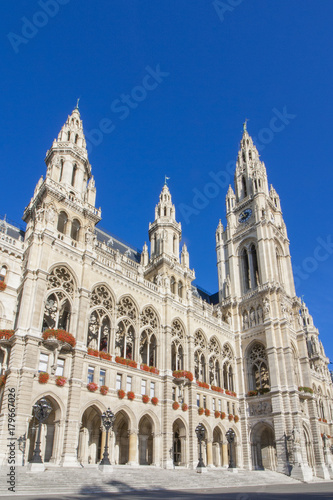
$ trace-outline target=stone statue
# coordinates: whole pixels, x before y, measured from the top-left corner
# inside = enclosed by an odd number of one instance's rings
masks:
[[[46,211],[46,221],[51,223],[52,224],[54,223],[55,219],[55,212],[52,206],[49,206]]]
[[[162,275],[159,273],[158,273],[155,278],[156,285],[158,286],[162,286]]]
[[[270,305],[269,300],[270,299],[266,298],[264,300],[264,310],[266,315],[268,315],[270,311]]]
[[[255,312],[256,311],[252,310],[251,309],[250,316],[251,327],[255,326],[256,324]]]
[[[247,329],[249,326],[248,312],[247,314],[246,310],[243,314],[243,329]]]

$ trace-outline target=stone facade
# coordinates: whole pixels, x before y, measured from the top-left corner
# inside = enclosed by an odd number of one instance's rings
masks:
[[[44,396],[53,410],[42,426],[41,444],[43,460],[61,466],[75,466],[98,463],[102,457],[106,435],[101,426],[101,414],[110,406],[116,417],[110,440],[110,462],[117,464],[197,467],[198,447],[195,429],[200,421],[205,426],[204,461],[208,467],[228,467],[230,449],[225,433],[231,428],[236,432],[232,450],[238,468],[254,469],[268,468],[303,479],[332,476],[331,439],[333,432],[333,390],[324,350],[305,304],[295,294],[288,238],[278,195],[273,187],[268,188],[266,169],[245,127],[236,164],[235,191],[230,186],[226,197],[227,227],[219,223],[216,233],[219,291],[211,296],[191,284],[196,276],[189,266],[189,256],[185,243],[180,252],[181,226],[177,221],[168,186],[164,185],[155,209],[155,219],[149,226],[150,251],[145,243],[142,253],[95,225],[101,220],[101,210],[95,207],[96,189],[88,158],[79,110],[75,107],[46,156],[46,177],[38,182],[33,197],[24,212],[25,232],[3,219],[0,224],[0,329],[0,358],[1,368],[0,463],[7,463],[9,389],[16,391],[16,438],[21,437],[24,463],[31,461],[37,427],[31,407]],[[47,383],[41,383],[41,372],[48,373]],[[60,330],[56,339],[53,329]]]

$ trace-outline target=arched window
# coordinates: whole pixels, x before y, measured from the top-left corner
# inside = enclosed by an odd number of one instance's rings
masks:
[[[73,168],[72,175],[71,184],[74,188],[75,187],[75,183],[77,170],[77,165],[75,164],[74,163]]]
[[[152,366],[156,367],[156,338],[154,334],[151,330],[147,329],[142,332],[140,339],[140,348],[141,362],[148,365],[148,366]]]
[[[95,309],[90,316],[88,328],[88,334],[87,347],[97,350],[105,352],[109,352],[110,340],[110,333],[111,327],[110,319],[107,313],[102,309]]]
[[[76,134],[75,137],[75,144],[79,143],[78,142],[78,134]]]
[[[252,348],[249,354],[248,358],[249,378],[249,382],[250,390],[256,390],[261,391],[270,388],[269,375],[268,366],[268,362],[265,347],[261,344],[255,343]]]
[[[70,272],[64,267],[56,267],[51,273],[48,278],[48,288],[51,292],[46,299],[43,322],[43,330],[50,328],[54,328],[63,329],[69,331],[71,312],[70,298],[73,298],[74,288],[74,281]]]
[[[71,136],[71,132],[69,130],[67,136],[67,141],[70,141]]]
[[[124,319],[118,323],[116,334],[116,351],[118,355],[124,358],[129,359],[134,359],[135,336],[135,332],[134,328],[132,324],[128,319]]]
[[[58,223],[57,227],[58,231],[64,234],[65,234],[68,220],[67,214],[65,212],[61,211],[58,217]]]
[[[243,286],[244,292],[247,292],[250,288],[250,275],[249,260],[247,251],[245,248],[242,250],[241,257],[242,264],[243,280]]]
[[[164,216],[168,215],[167,214],[167,209],[168,208],[164,207]]]
[[[218,360],[215,356],[211,356],[209,360],[209,383],[216,386],[221,387],[221,379],[220,368],[220,364]]]
[[[245,177],[243,175],[242,180],[242,192],[243,198],[247,197],[247,189]]]
[[[195,367],[195,378],[200,381],[205,382],[206,382],[206,366],[205,355],[199,350],[198,349],[195,353],[194,357]]]
[[[4,282],[7,274],[7,268],[6,266],[2,266],[0,270],[0,281]]]
[[[253,275],[253,287],[251,288],[255,288],[258,286],[259,282],[259,273],[257,255],[256,248],[254,244],[252,244],[250,248],[250,252],[252,265]]]
[[[172,330],[171,353],[171,364],[172,370],[184,370],[184,354],[183,343],[185,338],[185,334],[184,329],[180,322],[177,319],[172,322]]]
[[[173,237],[173,253],[176,254],[177,252],[177,239],[175,234]]]
[[[72,222],[71,233],[71,238],[76,241],[80,240],[79,239],[80,227],[80,222],[76,219],[75,218]]]
[[[59,182],[62,180],[63,173],[64,161],[64,160],[61,159],[60,162],[60,167]]]
[[[182,281],[179,281],[178,284],[178,293],[179,297],[181,297],[182,299],[183,293],[183,285]]]
[[[171,291],[174,295],[176,292],[176,282],[174,276],[172,276],[170,281]]]
[[[252,159],[252,152],[250,151],[248,152],[249,158],[251,161]]]

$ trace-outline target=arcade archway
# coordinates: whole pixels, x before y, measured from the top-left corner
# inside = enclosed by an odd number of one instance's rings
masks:
[[[252,461],[254,469],[265,469],[276,470],[277,463],[276,457],[276,453],[275,438],[273,429],[266,424],[262,423],[258,423],[254,428],[252,432],[251,446],[252,450]]]

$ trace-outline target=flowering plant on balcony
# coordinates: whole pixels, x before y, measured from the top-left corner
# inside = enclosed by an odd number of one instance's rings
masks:
[[[211,385],[211,389],[214,391],[221,393],[225,392],[224,391],[221,387]]]
[[[6,382],[6,377],[5,375],[1,375],[0,378],[0,388],[4,386]]]
[[[14,334],[14,330],[0,330],[0,340],[3,339],[9,340]]]
[[[137,368],[137,362],[136,362],[133,360],[116,356],[115,359],[116,362],[120,364],[126,365],[132,367]]]
[[[146,364],[142,363],[140,366],[140,369],[144,371],[149,372],[149,366]]]
[[[4,291],[6,289],[7,285],[2,281],[0,281],[0,291]]]
[[[196,382],[198,386],[202,388],[209,389],[209,384],[197,380]]]
[[[118,389],[118,395],[119,399],[123,399],[125,396],[125,390],[124,392],[121,388],[119,391]]]
[[[100,351],[99,353],[99,357],[102,359],[109,360],[110,362],[111,358],[111,354],[108,353],[103,351]]]
[[[149,366],[149,371],[154,374],[158,375],[159,373],[159,371],[156,367],[152,366],[150,368]]]
[[[182,406],[182,411],[187,411],[188,409],[188,405],[185,403],[183,403]]]
[[[260,395],[270,392],[270,388],[266,388],[268,387],[264,388],[261,388],[258,390],[259,394],[262,394]]]
[[[180,406],[178,402],[174,401],[176,402],[173,402],[172,406],[174,410],[180,409],[179,408]]]
[[[148,403],[150,398],[149,397],[148,395],[142,395],[142,399],[143,403],[147,404]]]
[[[205,410],[203,409],[205,408],[199,407],[198,412],[199,415],[203,415]]]
[[[209,409],[205,409],[205,416],[210,416],[210,410]]]
[[[237,415],[235,415],[234,418],[235,423],[237,423],[239,420],[239,416]]]
[[[186,378],[190,381],[193,381],[193,375],[191,372],[184,370],[177,370],[173,371],[173,377],[177,378],[181,378],[185,377]]]
[[[220,412],[216,410],[214,413],[215,418],[219,418],[220,416]]]
[[[108,391],[109,391],[109,387],[105,385],[104,385],[100,387],[100,393],[103,395],[107,395]]]
[[[226,390],[225,393],[226,394],[230,396],[237,397],[237,394],[233,391]]]
[[[88,348],[88,355],[94,356],[97,357],[99,356],[99,351],[97,350],[93,350],[95,349]]]
[[[158,403],[158,398],[156,397],[152,397],[151,401],[154,406],[156,406]]]
[[[135,395],[133,391],[129,391],[128,393],[127,391],[127,398],[131,401],[133,401],[135,397]]]
[[[252,391],[248,391],[247,396],[252,397],[258,395],[258,391],[256,390],[250,390]]]
[[[320,422],[323,420],[320,418],[317,420]]]
[[[61,376],[57,376],[56,379],[56,385],[62,387],[64,386],[67,380],[65,377]]]
[[[96,383],[92,382],[87,384],[87,388],[90,392],[94,392],[98,389],[98,385]]]
[[[49,374],[46,372],[40,372],[39,375],[38,379],[39,383],[44,384],[46,384],[48,382],[49,378]]]
[[[304,386],[306,387],[299,386],[301,387],[298,387],[298,390],[301,392],[306,392],[312,394],[313,394],[313,390],[309,387]]]
[[[221,418],[222,420],[226,418],[226,413],[225,412],[221,412]]]
[[[231,414],[228,415],[228,420],[231,421],[234,419],[234,416]]]
[[[326,420],[325,418],[321,420],[325,423],[327,423],[327,419]]]
[[[58,329],[48,329],[43,332],[42,337],[45,341],[46,340],[50,338],[56,338],[58,341],[66,343],[72,346],[73,347],[75,347],[76,343],[76,341],[73,335],[69,333],[64,330]]]

